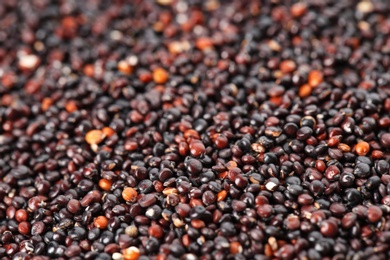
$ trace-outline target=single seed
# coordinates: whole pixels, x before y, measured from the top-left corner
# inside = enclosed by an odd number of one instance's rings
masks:
[[[125,60],[120,60],[122,61],[119,61],[117,66],[118,70],[125,74],[131,74],[133,70],[132,66]]]
[[[153,72],[153,78],[154,82],[158,84],[162,84],[166,83],[169,77],[169,75],[167,71],[165,69],[161,68],[156,68]]]
[[[131,225],[127,227],[126,226],[125,233],[131,237],[137,237],[138,233],[138,229],[135,225]]]
[[[306,84],[299,87],[299,97],[304,98],[310,96],[310,95],[312,91],[312,89],[310,85]]]
[[[104,133],[100,130],[95,129],[90,131],[86,134],[85,139],[88,144],[93,145],[101,143],[103,141],[105,137]]]
[[[137,260],[140,256],[140,250],[136,247],[132,246],[130,247],[122,250],[122,253],[125,260]]]
[[[234,255],[234,254],[238,254],[242,253],[243,249],[242,245],[237,241],[235,242],[231,242],[230,245],[230,253]]]
[[[24,221],[20,223],[19,223],[18,227],[18,231],[22,234],[24,235],[28,235],[30,233],[31,225],[29,222]]]
[[[94,222],[94,226],[100,229],[104,229],[107,228],[109,222],[107,218],[104,216],[99,216],[95,218]]]
[[[289,73],[293,72],[296,68],[296,65],[294,61],[292,60],[285,60],[280,63],[280,70],[284,73]]]
[[[217,195],[217,199],[218,203],[220,201],[226,200],[225,199],[227,195],[227,191],[225,190],[220,191]]]
[[[23,209],[20,209],[16,211],[15,215],[15,219],[19,222],[23,222],[27,220],[28,216],[27,211]]]
[[[163,237],[164,233],[164,232],[161,226],[156,224],[155,224],[151,226],[150,226],[148,230],[149,235],[155,237],[159,239]]]
[[[52,105],[53,104],[53,100],[51,98],[47,97],[45,97],[42,101],[42,106],[41,106],[43,111],[47,111]]]
[[[338,228],[336,223],[335,222],[330,220],[326,220],[321,223],[321,227],[320,229],[322,234],[327,237],[332,237],[336,236],[338,232]]]
[[[323,80],[323,73],[317,70],[314,70],[310,72],[308,76],[308,84],[313,88],[318,86]]]
[[[291,15],[294,17],[299,17],[305,14],[307,10],[307,7],[305,3],[299,2],[294,4],[293,4],[290,10]]]
[[[375,223],[379,221],[382,217],[383,213],[381,209],[377,206],[370,206],[367,211],[367,218],[370,222]]]
[[[203,50],[209,49],[213,47],[213,42],[211,38],[203,37],[197,39],[195,45],[198,49]]]
[[[107,191],[109,191],[111,189],[112,181],[110,180],[104,179],[100,179],[99,182],[99,186],[102,190]]]
[[[67,102],[65,106],[65,110],[66,109],[68,113],[72,113],[78,110],[78,108],[76,102],[72,100],[71,100]]]
[[[367,154],[369,152],[370,148],[369,144],[366,142],[362,141],[358,143],[355,148],[356,149],[356,153],[361,156],[363,156]]]
[[[123,190],[122,195],[122,197],[125,201],[130,202],[134,201],[138,195],[137,191],[133,188],[129,187],[127,187]]]

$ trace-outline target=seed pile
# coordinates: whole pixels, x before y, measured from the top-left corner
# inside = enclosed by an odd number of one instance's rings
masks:
[[[159,0],[109,1],[97,0],[75,1],[36,0],[30,1],[3,0],[0,5],[0,259],[159,259],[390,259],[390,249],[390,5],[387,0],[331,0],[283,1]]]

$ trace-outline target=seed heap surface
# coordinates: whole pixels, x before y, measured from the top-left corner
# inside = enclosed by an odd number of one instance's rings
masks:
[[[110,259],[121,260],[150,259],[287,259],[390,259],[390,4],[388,0],[305,0],[301,1],[213,0],[138,0],[130,1],[86,0],[78,1],[34,0],[28,1],[0,0],[0,259]]]

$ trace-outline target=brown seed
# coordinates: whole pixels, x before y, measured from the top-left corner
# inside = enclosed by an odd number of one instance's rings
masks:
[[[195,45],[198,49],[203,50],[209,49],[213,47],[213,42],[211,38],[203,37],[197,39]]]
[[[310,215],[307,216],[310,218],[310,222],[313,224],[317,224],[323,222],[321,221],[325,220],[326,216],[323,210],[317,210],[319,211],[315,211]]]
[[[369,144],[367,142],[361,141],[360,143],[359,141],[355,148],[357,154],[361,156],[363,156],[367,154],[369,152],[370,148]]]
[[[153,78],[154,82],[158,84],[162,84],[166,83],[169,77],[169,76],[168,72],[164,69],[160,67],[161,68],[156,68],[153,72]]]
[[[260,205],[257,210],[258,215],[263,218],[270,218],[268,217],[272,216],[273,212],[274,211],[272,206],[268,204],[263,204],[265,205]]]
[[[385,148],[390,148],[390,133],[383,133],[380,137],[380,141],[381,145]]]
[[[153,194],[144,194],[138,201],[139,205],[144,208],[146,208],[154,204],[156,201],[157,200],[155,195]],[[169,196],[173,195],[175,194],[171,194]]]
[[[40,62],[40,58],[38,56],[31,54],[28,55],[24,54],[26,55],[22,55],[19,60],[18,65],[21,70],[33,70],[37,68]]]
[[[184,139],[189,140],[196,139],[200,139],[200,135],[199,134],[196,130],[192,129],[188,129],[182,132],[184,132]]]
[[[18,222],[22,222],[27,220],[28,216],[27,211],[24,209],[21,209],[17,210],[15,214],[15,218]]]
[[[92,130],[87,133],[85,139],[87,143],[91,145],[95,145],[100,143],[104,140],[105,136],[103,132],[100,130],[94,129],[96,130]]]
[[[372,158],[375,159],[380,159],[384,157],[384,153],[382,151],[378,150],[373,150],[371,153]]]
[[[221,190],[223,191],[218,192],[217,196],[217,200],[218,202],[221,201],[225,200],[225,199],[227,195],[227,191],[225,190]]]
[[[186,247],[188,247],[190,245],[191,241],[190,236],[189,238],[188,234],[184,234],[186,235],[183,235],[182,240],[183,245]]]
[[[126,61],[124,60],[120,60],[122,61],[119,61],[117,66],[118,70],[125,74],[131,74],[133,70],[132,66]]]
[[[348,145],[344,143],[340,143],[338,146],[338,150],[339,149],[343,152],[350,152],[351,149],[349,145],[348,147]]]
[[[305,3],[300,2],[298,3],[293,4],[290,10],[291,15],[294,17],[299,17],[305,14],[307,10],[307,7]]]
[[[153,224],[149,227],[148,231],[149,235],[152,236],[153,236],[159,239],[163,237],[164,233],[164,232],[161,226],[156,224]]]
[[[300,205],[310,205],[314,202],[314,198],[311,195],[307,194],[301,194],[298,196],[298,200],[297,200]]]
[[[137,191],[133,188],[129,187],[127,187],[123,190],[122,195],[123,199],[128,202],[134,201],[135,199],[138,195]]]
[[[367,211],[367,218],[370,222],[375,223],[379,221],[382,217],[383,213],[381,209],[377,206],[370,206]]]
[[[175,54],[179,54],[186,51],[190,49],[190,43],[187,41],[175,41],[168,43],[168,49],[170,53]]]
[[[293,72],[296,68],[296,65],[294,61],[292,60],[285,60],[280,63],[280,70],[284,73],[289,73]]]
[[[128,236],[133,237],[137,237],[138,233],[138,229],[135,225],[131,225],[127,227],[126,226],[125,232]]]
[[[123,253],[124,260],[137,260],[140,256],[140,250],[136,247],[132,246],[128,248],[122,250],[122,255]]]
[[[344,215],[346,211],[346,210],[345,206],[339,203],[335,202],[331,204],[329,209],[332,213],[335,216],[340,217]]]
[[[81,206],[80,201],[75,199],[71,199],[71,201],[70,199],[67,205],[67,210],[72,213],[73,213],[73,214],[78,212],[81,208]]]
[[[312,89],[310,85],[306,84],[304,85],[302,85],[299,89],[299,97],[304,98],[310,96],[310,95],[312,91]]]
[[[178,192],[176,188],[168,187],[166,188],[162,191],[163,194],[167,196],[171,194],[179,195],[178,194]]]
[[[93,64],[86,64],[83,69],[83,73],[87,76],[90,77],[94,77],[95,69]]]
[[[228,140],[225,135],[221,134],[215,139],[215,141],[214,142],[216,147],[219,149],[223,149],[227,147],[229,143]]]
[[[109,220],[108,222],[108,219],[104,216],[99,216],[94,219],[94,226],[100,229],[104,229],[107,228]]]
[[[41,106],[43,111],[47,111],[53,103],[53,100],[51,98],[47,97],[45,97],[42,101],[42,106]]]
[[[316,160],[316,167],[320,172],[324,172],[326,168],[326,165],[324,161],[320,160]]]
[[[226,165],[227,169],[229,170],[235,167],[237,167],[237,162],[233,161],[229,161]]]
[[[295,249],[293,245],[287,244],[285,245],[284,245],[277,251],[275,255],[280,259],[284,260],[288,260],[293,259],[294,253],[295,253]]]
[[[357,219],[357,215],[356,214],[352,212],[348,212],[348,213],[344,215],[341,221],[341,224],[344,229],[349,229],[355,225]]]
[[[269,257],[270,257],[274,254],[273,253],[271,246],[268,244],[266,244],[264,250],[265,255]]]
[[[65,110],[66,109],[68,113],[72,113],[78,110],[78,108],[76,102],[72,100],[71,100],[67,102],[65,106]]]
[[[104,179],[100,179],[99,182],[99,186],[102,190],[107,191],[109,191],[111,189],[112,181],[110,180]]]
[[[323,76],[322,72],[321,72],[317,70],[314,70],[310,72],[308,76],[308,83],[312,88],[317,87],[323,80]]]
[[[198,219],[195,219],[191,220],[191,226],[197,229],[200,229],[205,227],[206,226],[204,222],[204,221]]]
[[[321,222],[321,226],[320,230],[323,235],[327,237],[332,237],[336,236],[338,232],[338,228],[336,223],[335,222],[330,220],[326,220],[326,221]]]
[[[242,245],[237,241],[233,242],[231,242],[230,245],[230,253],[234,255],[235,254],[237,254],[242,253],[243,249]]]
[[[290,215],[285,219],[284,224],[285,225],[287,229],[292,230],[296,230],[300,228],[300,221],[298,216],[292,215]]]
[[[103,134],[108,137],[110,137],[115,134],[115,131],[110,127],[103,127],[102,130]]]
[[[205,147],[204,145],[201,141],[197,140],[192,140],[189,146],[191,155],[195,157],[198,157],[205,152]]]
[[[136,151],[139,147],[137,142],[133,141],[127,141],[126,143],[125,141],[124,148],[127,151]]]
[[[24,235],[28,235],[30,233],[31,225],[29,222],[24,221],[20,223],[19,222],[18,229],[19,233],[23,234]]]

